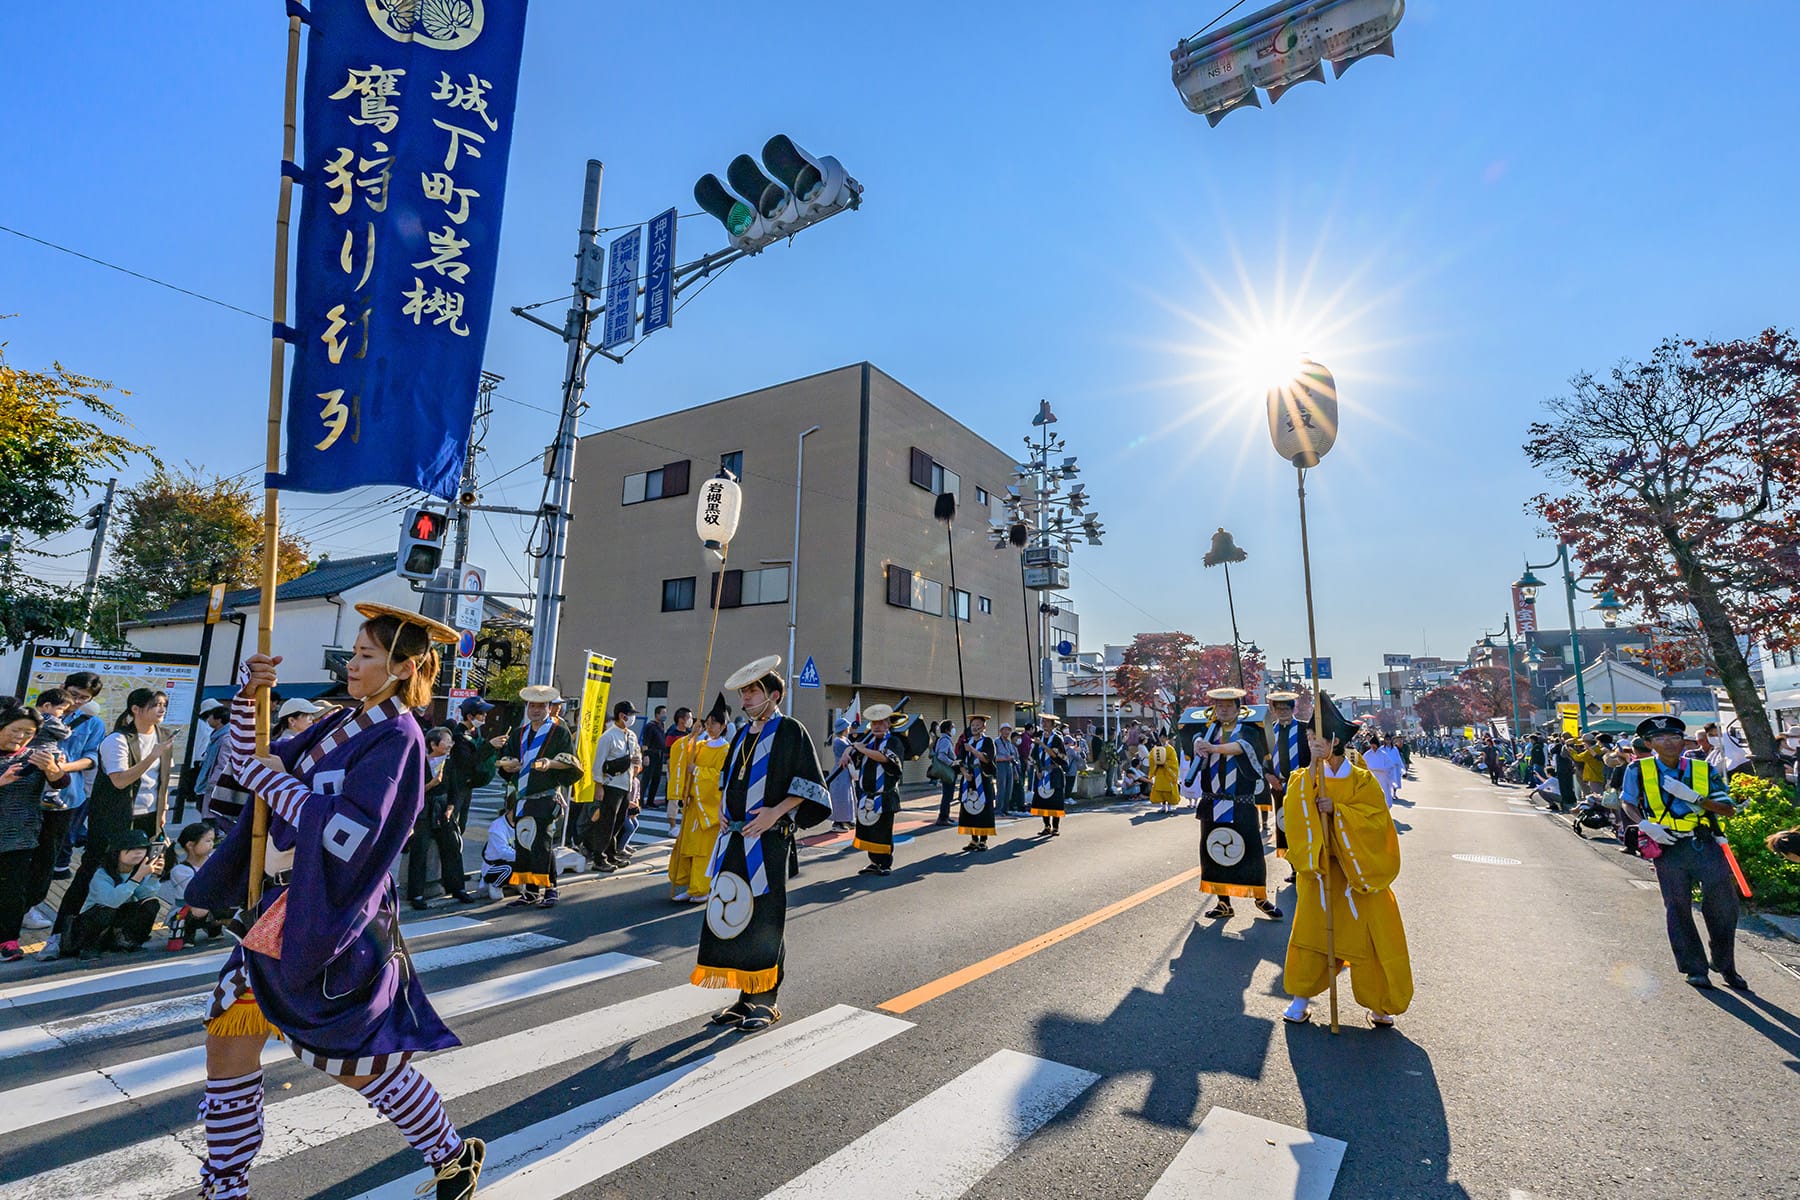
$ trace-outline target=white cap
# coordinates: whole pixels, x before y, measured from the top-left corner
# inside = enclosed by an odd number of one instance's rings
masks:
[[[277,720],[284,720],[291,715],[300,714],[312,715],[322,711],[321,707],[301,698],[294,698],[284,702],[278,711]]]

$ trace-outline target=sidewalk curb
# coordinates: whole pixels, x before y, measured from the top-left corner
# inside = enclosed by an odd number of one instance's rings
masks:
[[[1758,912],[1750,915],[1750,919],[1761,923],[1773,934],[1795,942],[1800,943],[1800,917]]]

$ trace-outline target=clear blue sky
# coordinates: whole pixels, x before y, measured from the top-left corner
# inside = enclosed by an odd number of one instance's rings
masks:
[[[614,5],[535,0],[530,15],[488,367],[506,376],[503,396],[553,407],[562,363],[561,343],[503,311],[565,290],[584,159],[605,160],[604,220],[629,223],[690,198],[693,179],[779,131],[842,160],[867,187],[866,206],[731,270],[622,367],[595,365],[588,428],[604,427],[867,358],[1003,446],[1016,445],[1040,396],[1051,398],[1111,531],[1102,549],[1077,549],[1075,591],[1089,646],[1168,626],[1224,637],[1223,581],[1197,564],[1213,527],[1226,524],[1252,557],[1234,576],[1244,634],[1280,656],[1305,652],[1292,474],[1268,449],[1260,396],[1234,383],[1232,345],[1260,321],[1292,326],[1337,373],[1347,410],[1339,447],[1312,479],[1322,647],[1354,689],[1389,650],[1459,654],[1504,612],[1522,553],[1548,554],[1522,503],[1539,488],[1518,451],[1526,423],[1572,373],[1647,352],[1662,335],[1733,337],[1792,320],[1800,247],[1793,235],[1800,166],[1791,150],[1800,87],[1767,49],[1800,41],[1800,7],[1789,0],[1739,0],[1725,18],[1692,3],[1413,1],[1397,34],[1398,53],[1209,128],[1178,102],[1166,52],[1224,3],[748,7],[742,4]],[[0,223],[267,312],[285,24],[277,0],[188,0],[177,6],[100,0],[85,5],[7,5],[0,13],[0,157],[8,166]],[[0,233],[0,335],[15,366],[68,365],[131,389],[123,407],[164,457],[232,474],[260,464],[268,337],[257,323]],[[392,545],[396,520],[298,495],[290,514],[319,550],[366,552]],[[511,401],[498,404],[489,475],[530,459],[551,435],[552,418]],[[509,518],[478,539],[476,559],[505,581],[518,534]],[[488,498],[534,505],[541,476],[527,467]],[[723,244],[716,225],[683,223],[682,258]]]

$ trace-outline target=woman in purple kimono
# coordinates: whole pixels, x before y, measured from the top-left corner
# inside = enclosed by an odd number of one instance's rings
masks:
[[[391,871],[423,806],[427,769],[423,735],[409,708],[429,701],[439,662],[431,642],[457,640],[449,627],[387,605],[358,604],[364,618],[347,667],[347,690],[356,703],[273,745],[269,755],[254,756],[256,690],[274,686],[280,658],[252,655],[229,721],[230,774],[269,804],[270,822],[262,893],[253,928],[227,960],[212,998],[207,1021],[207,1092],[201,1110],[209,1151],[202,1169],[203,1194],[212,1200],[247,1197],[247,1171],[262,1141],[262,1051],[270,1033],[285,1040],[297,1057],[357,1091],[394,1124],[434,1171],[438,1200],[466,1200],[474,1195],[486,1147],[479,1139],[461,1137],[445,1114],[438,1092],[408,1063],[412,1055],[460,1044],[431,1008],[400,936]],[[188,901],[216,911],[245,904],[250,870],[252,821],[240,821],[187,887]]]

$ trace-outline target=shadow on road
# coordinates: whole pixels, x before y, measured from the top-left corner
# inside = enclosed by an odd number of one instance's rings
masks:
[[[1239,939],[1226,937],[1223,923],[1202,922],[1181,933],[1163,990],[1137,987],[1105,1018],[1095,1022],[1053,1012],[1041,1018],[1036,1029],[1037,1054],[1109,1076],[1148,1073],[1151,1082],[1141,1108],[1128,1114],[1174,1130],[1193,1130],[1211,1106],[1204,1095],[1204,1077],[1225,1075],[1255,1082],[1263,1078],[1271,1050],[1288,1053],[1306,1111],[1306,1129],[1349,1142],[1333,1200],[1432,1200],[1467,1199],[1468,1191],[1448,1179],[1449,1134],[1443,1099],[1427,1052],[1398,1031],[1347,1027],[1334,1038],[1321,1020],[1309,1026],[1284,1025],[1279,1014],[1285,999],[1278,972],[1266,987],[1253,984],[1258,967],[1285,958],[1288,923],[1257,921]],[[1055,1123],[1075,1124],[1101,1089],[1095,1087],[1062,1112]],[[1363,1011],[1349,1004],[1356,1021]]]
[[[1182,944],[1170,963],[1170,978],[1162,992],[1136,987],[1104,1020],[1094,1022],[1055,1012],[1040,1018],[1036,1031],[1039,1053],[1055,1061],[1086,1068],[1107,1076],[1147,1072],[1152,1080],[1142,1108],[1129,1114],[1168,1128],[1192,1129],[1199,1119],[1202,1074],[1229,1074],[1252,1080],[1261,1078],[1279,1008],[1271,999],[1264,1016],[1245,1013],[1242,998],[1259,963],[1284,945],[1286,925],[1259,921],[1241,942],[1224,940],[1222,922],[1191,926],[1178,938]],[[1058,1116],[1058,1123],[1075,1123],[1098,1089],[1090,1089]]]
[[[1284,1026],[1286,1045],[1306,1110],[1306,1128],[1348,1142],[1332,1200],[1386,1200],[1391,1197],[1425,1200],[1468,1200],[1468,1190],[1448,1178],[1449,1134],[1443,1099],[1428,1052],[1397,1029],[1379,1030],[1342,1023],[1340,1035],[1331,1036],[1321,1001],[1313,1024]],[[1363,1020],[1362,1011],[1351,1004],[1340,1020]]]
[[[1792,1069],[1800,1072],[1800,1017],[1786,1009],[1758,995],[1716,990],[1703,991],[1703,996],[1721,1010],[1730,1014],[1761,1034],[1793,1058],[1787,1064]]]

